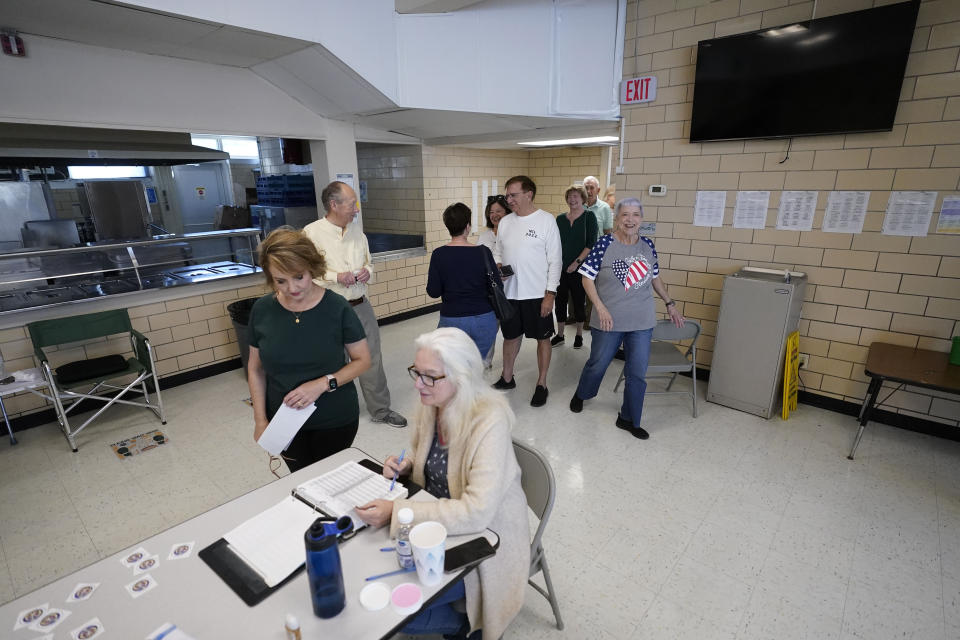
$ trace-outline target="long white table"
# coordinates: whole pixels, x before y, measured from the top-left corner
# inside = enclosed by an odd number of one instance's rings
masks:
[[[368,576],[398,569],[394,552],[380,552],[381,547],[392,546],[387,526],[379,529],[365,528],[340,546],[347,602],[344,610],[333,619],[323,620],[314,616],[305,571],[254,607],[248,607],[198,556],[198,552],[246,520],[282,500],[297,485],[351,460],[370,458],[363,451],[351,448],[206,512],[0,607],[0,637],[14,640],[39,638],[37,633],[26,628],[12,631],[18,614],[29,607],[45,604],[72,612],[53,632],[55,638],[69,638],[71,631],[97,616],[105,629],[104,640],[118,639],[131,640],[145,638],[164,623],[172,623],[195,639],[248,638],[284,640],[284,620],[288,613],[299,618],[304,638],[369,639],[390,637],[409,618],[395,613],[390,606],[377,612],[368,612],[359,604],[359,594]],[[149,572],[158,586],[134,600],[124,588],[136,579],[132,571],[120,561],[139,546],[159,556],[159,565]],[[67,598],[78,583],[101,583],[89,600],[67,604]],[[441,584],[433,587],[422,586],[425,605],[465,572],[445,575]],[[167,557],[175,543],[196,542],[190,558],[168,561]],[[391,587],[406,582],[418,583],[415,572],[380,579]],[[447,548],[478,536],[468,535],[448,537]],[[434,500],[424,490],[411,499]],[[488,530],[483,534],[496,545],[497,535]]]

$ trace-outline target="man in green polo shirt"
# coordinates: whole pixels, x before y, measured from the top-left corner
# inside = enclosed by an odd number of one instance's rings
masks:
[[[613,229],[613,213],[611,207],[604,201],[598,197],[600,192],[600,187],[598,179],[593,176],[588,176],[584,178],[583,185],[587,195],[585,210],[593,213],[597,221],[598,228],[600,236],[612,233]],[[587,298],[585,307],[586,319],[584,323],[584,329],[588,330],[590,327],[589,323],[592,310],[592,302]]]

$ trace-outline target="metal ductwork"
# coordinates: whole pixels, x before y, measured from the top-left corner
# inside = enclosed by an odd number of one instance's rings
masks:
[[[190,134],[184,133],[104,129],[0,123],[0,166],[19,167],[62,165],[128,165],[161,166],[188,164],[229,159],[229,154],[191,144]]]

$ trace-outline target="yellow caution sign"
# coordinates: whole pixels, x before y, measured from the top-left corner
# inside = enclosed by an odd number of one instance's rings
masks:
[[[799,332],[795,331],[787,337],[785,353],[785,365],[783,383],[782,419],[787,421],[791,410],[796,410],[798,393],[799,379]]]

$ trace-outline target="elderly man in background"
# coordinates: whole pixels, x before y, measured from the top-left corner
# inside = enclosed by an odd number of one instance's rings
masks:
[[[598,179],[593,176],[586,176],[583,182],[587,197],[584,210],[593,212],[598,224],[599,236],[610,234],[613,230],[613,216],[612,205],[599,198],[600,186]],[[582,328],[589,330],[593,306],[591,301],[588,297],[585,304],[585,321]]]
[[[366,406],[373,422],[387,424],[394,427],[405,427],[408,423],[403,416],[390,409],[390,395],[382,360],[379,328],[375,314],[367,296],[367,284],[372,274],[371,258],[367,239],[360,228],[351,224],[359,212],[357,194],[347,183],[333,181],[323,189],[321,197],[326,216],[305,226],[303,231],[323,254],[327,271],[316,283],[342,296],[348,301],[359,318],[365,332],[371,358],[371,367],[358,378]]]

